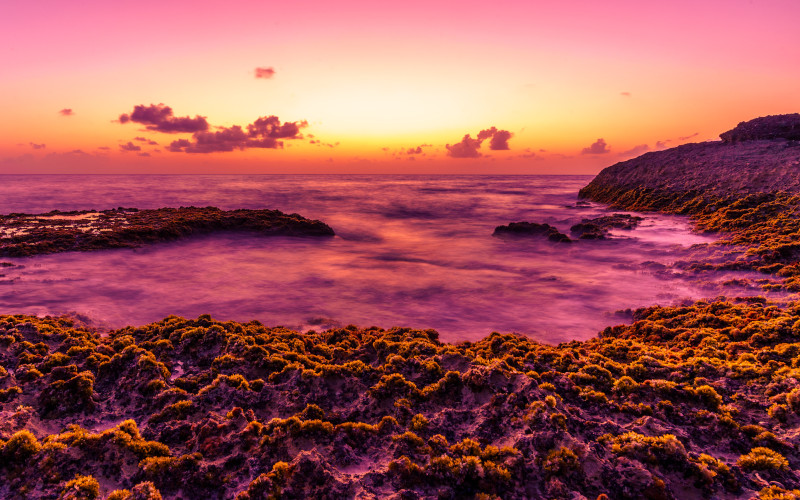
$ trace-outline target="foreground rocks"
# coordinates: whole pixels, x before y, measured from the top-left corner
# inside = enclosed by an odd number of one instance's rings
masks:
[[[70,251],[86,251],[117,248],[132,248],[146,244],[179,239],[187,236],[227,231],[239,231],[268,236],[333,236],[335,231],[320,221],[307,219],[297,214],[285,214],[276,210],[238,210],[224,211],[214,207],[181,207],[144,210],[122,208],[102,211],[51,212],[44,214],[18,214],[0,215],[0,256],[16,257]]]
[[[797,361],[800,350],[800,302],[781,309],[759,300],[747,302],[701,302],[689,307],[639,309],[633,325],[608,328],[597,339],[548,347],[520,336],[494,334],[476,343],[442,344],[433,330],[348,328],[304,333],[252,323],[218,322],[206,316],[194,320],[172,317],[150,325],[121,329],[104,338],[68,318],[0,316],[0,497],[5,498],[368,498],[615,498],[753,498],[774,498],[800,486],[800,388]]]

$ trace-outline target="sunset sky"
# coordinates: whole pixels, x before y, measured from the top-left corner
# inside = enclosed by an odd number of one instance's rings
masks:
[[[0,173],[573,173],[590,174],[623,159],[687,142],[711,140],[740,121],[760,116],[800,111],[800,4],[797,0],[549,1],[310,1],[110,1],[6,0],[0,11]]]

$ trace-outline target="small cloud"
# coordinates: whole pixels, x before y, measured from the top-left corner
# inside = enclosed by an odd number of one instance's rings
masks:
[[[29,146],[36,150],[47,148],[45,144],[36,144],[32,142],[29,143]]]
[[[138,153],[138,156],[145,157],[149,157],[151,156],[150,153],[146,152],[142,152]]]
[[[646,144],[640,144],[626,151],[619,153],[618,156],[623,157],[635,157],[640,155],[650,150],[650,147]]]
[[[661,141],[657,141],[655,145],[656,149],[660,149],[665,148],[667,147],[668,143],[672,142],[672,139],[668,139]]]
[[[141,147],[132,143],[130,140],[128,143],[124,145],[120,145],[120,150],[124,152],[134,152],[141,151]]]
[[[490,141],[490,150],[509,150],[508,140],[512,137],[512,133],[504,130],[500,130],[495,133],[492,137]]]
[[[119,116],[119,122],[123,124],[130,122],[140,123],[145,125],[146,129],[156,131],[167,133],[194,133],[208,130],[209,125],[205,117],[197,115],[193,118],[188,116],[184,117],[175,117],[172,108],[163,104],[153,105],[152,103],[150,106],[136,105],[130,114],[123,114]]]
[[[97,149],[106,151],[111,149],[110,147],[106,146],[101,146],[97,148]]]
[[[445,146],[448,152],[447,155],[454,158],[477,158],[482,156],[479,150],[484,140],[490,139],[490,150],[509,150],[508,141],[512,136],[511,132],[504,130],[499,130],[494,126],[488,129],[481,130],[474,139],[468,134],[464,136],[460,142],[452,145],[448,144]]]
[[[624,97],[631,97],[632,94],[629,92],[621,92],[620,95]]]
[[[146,142],[149,140],[143,137],[138,137],[138,136],[134,138],[135,141]]]
[[[470,135],[466,134],[460,142],[452,145],[448,144],[445,146],[448,151],[447,155],[456,158],[477,158],[481,156],[479,149],[482,141],[477,139],[472,139]]]
[[[699,132],[696,132],[690,135],[677,138],[682,141],[690,139],[695,137],[699,135]]]
[[[260,79],[271,79],[275,75],[276,71],[271,67],[257,67],[255,70],[255,78]]]
[[[64,108],[59,111],[59,115],[60,114],[63,116],[71,116],[75,114],[71,108]]]
[[[581,154],[585,155],[588,154],[596,155],[597,154],[605,154],[611,152],[608,148],[607,144],[603,138],[599,138],[597,141],[588,147],[582,149]]]
[[[246,131],[239,125],[228,127],[218,127],[216,131],[200,131],[193,134],[193,142],[185,139],[176,140],[171,143],[168,149],[172,152],[201,153],[226,152],[251,148],[283,149],[283,143],[280,139],[301,139],[300,130],[308,125],[308,121],[288,122],[281,123],[278,117],[272,116],[259,118],[254,122],[246,126]]]

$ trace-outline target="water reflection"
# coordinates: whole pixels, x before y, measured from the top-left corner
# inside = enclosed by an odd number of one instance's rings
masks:
[[[129,250],[64,254],[9,260],[20,267],[0,269],[0,312],[45,314],[75,311],[114,327],[155,321],[171,314],[192,317],[208,312],[217,319],[250,320],[302,329],[318,329],[345,324],[436,328],[444,340],[475,340],[495,331],[524,333],[549,343],[588,338],[605,326],[622,322],[614,311],[657,303],[666,304],[713,294],[703,284],[663,269],[686,255],[688,245],[712,241],[708,236],[692,234],[683,218],[650,215],[635,231],[614,231],[622,239],[561,244],[529,239],[501,239],[490,236],[495,226],[521,220],[549,223],[564,231],[579,220],[608,213],[599,204],[575,208],[575,193],[591,179],[585,176],[480,177],[465,176],[3,176],[1,213],[129,207],[213,205],[223,208],[274,208],[324,220],[336,230],[338,237],[327,240],[257,237],[229,234]]]

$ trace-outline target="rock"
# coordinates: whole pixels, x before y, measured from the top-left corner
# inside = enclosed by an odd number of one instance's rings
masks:
[[[562,233],[555,227],[548,224],[543,224],[527,222],[512,222],[507,225],[496,227],[492,236],[532,236],[545,237],[550,241],[566,243],[572,242],[567,235]]]
[[[225,211],[215,207],[181,207],[146,210],[126,209],[122,208],[102,211],[82,211],[64,212],[54,211],[44,214],[18,214],[0,215],[0,255],[16,257],[70,251],[86,251],[117,248],[132,248],[151,243],[175,240],[193,235],[220,232],[244,232],[266,236],[334,236],[334,231],[321,221],[307,219],[297,214],[285,214],[276,210],[253,210],[241,209]]]
[[[777,139],[800,140],[800,114],[794,113],[795,114],[773,115],[758,118],[745,122],[741,122],[734,128],[719,135],[725,143],[759,140],[772,140]]]
[[[632,230],[645,218],[626,214],[615,213],[609,216],[604,216],[592,219],[583,219],[581,223],[573,225],[570,229],[572,235],[580,239],[608,239],[610,228]]]

